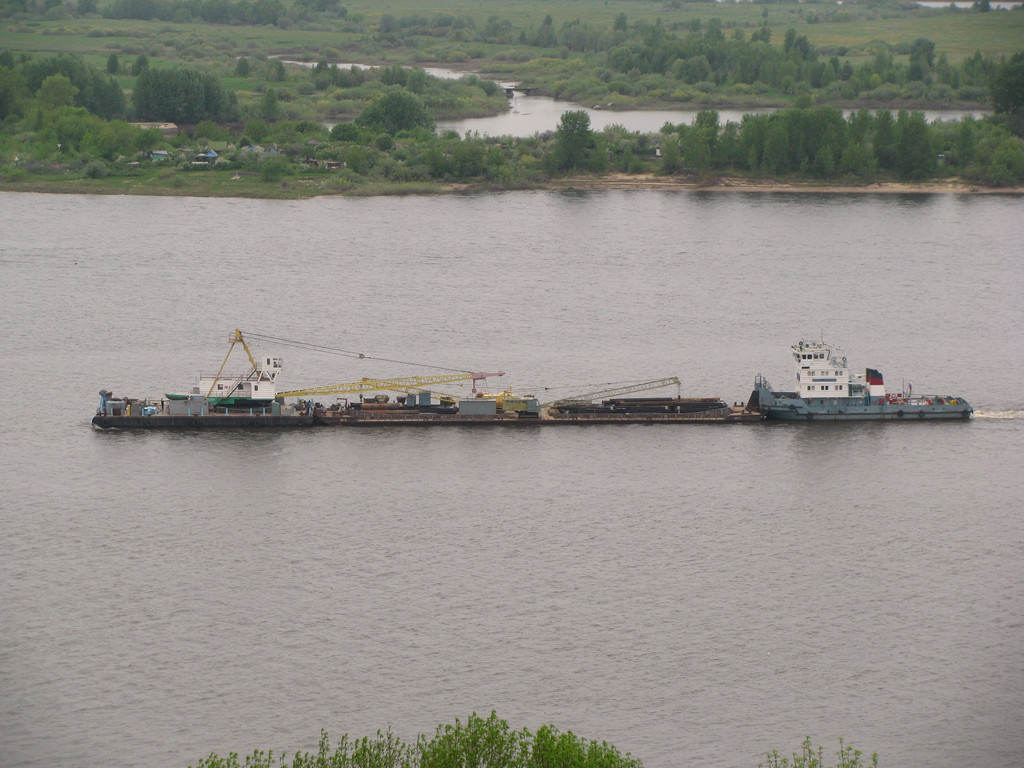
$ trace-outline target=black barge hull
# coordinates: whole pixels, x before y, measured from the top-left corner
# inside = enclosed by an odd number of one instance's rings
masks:
[[[350,427],[354,428],[393,427],[501,427],[532,429],[541,427],[628,424],[718,424],[760,422],[760,414],[729,409],[702,413],[680,414],[584,414],[562,417],[534,418],[499,415],[491,416],[466,416],[443,414],[426,414],[394,415],[384,412],[356,416],[319,413],[311,415],[228,415],[217,414],[188,416],[182,415],[122,416],[95,415],[91,424],[100,429],[162,430],[259,429],[279,429],[321,427]]]
[[[226,415],[213,414],[192,416],[184,415],[124,416],[95,415],[92,420],[93,425],[102,429],[161,429],[184,430],[230,429],[240,428],[273,429],[314,426],[316,417],[291,415],[283,416],[265,415]]]

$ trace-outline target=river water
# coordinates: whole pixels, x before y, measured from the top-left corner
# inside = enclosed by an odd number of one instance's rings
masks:
[[[544,96],[515,93],[509,100],[509,110],[499,115],[488,117],[438,121],[438,130],[454,130],[462,136],[472,132],[483,135],[525,137],[558,129],[562,114],[570,110],[583,111],[589,116],[591,129],[599,131],[614,125],[622,126],[628,130],[656,134],[666,123],[691,125],[700,109],[659,109],[615,110],[597,105],[581,105]],[[929,123],[936,120],[951,121],[969,117],[979,118],[986,113],[982,110],[922,110]],[[774,108],[719,108],[719,123],[724,126],[728,122],[740,123],[745,114],[764,114],[774,112]]]
[[[3,353],[5,368],[0,564],[0,765],[180,768],[211,752],[314,749],[320,729],[360,736],[391,726],[403,739],[493,708],[514,727],[557,726],[628,750],[651,768],[754,767],[772,747],[791,752],[808,733],[831,753],[840,736],[891,766],[1019,766],[1024,756],[1024,521],[1024,312],[1021,198],[1013,196],[648,192],[611,191],[353,199],[325,198],[300,202],[0,194]],[[759,371],[781,388],[791,382],[789,344],[819,334],[840,344],[854,365],[880,368],[891,388],[912,377],[915,391],[964,395],[979,413],[967,423],[579,428],[537,431],[440,430],[187,434],[106,433],[89,426],[102,387],[126,395],[157,395],[189,385],[197,369],[219,366],[233,327],[367,354],[364,360],[283,347],[285,387],[432,372],[410,364],[508,372],[491,386],[546,396],[677,374],[685,395],[743,399]]]

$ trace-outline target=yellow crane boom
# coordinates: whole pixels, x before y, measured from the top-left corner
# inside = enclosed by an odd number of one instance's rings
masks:
[[[490,377],[503,376],[504,372],[483,373],[478,372],[429,376],[415,376],[387,379],[379,379],[365,378],[359,381],[276,393],[278,397],[308,397],[322,395],[347,394],[373,391],[388,390],[404,391],[411,388],[416,389],[438,384],[473,381],[473,391],[476,392],[476,382]]]
[[[560,405],[565,405],[590,402],[594,400],[635,392],[660,388],[673,385],[679,386],[682,382],[675,376],[661,379],[648,381],[626,386],[617,387],[564,398],[544,404],[542,407],[556,407]]]
[[[253,368],[253,372],[258,374],[261,370],[252,353],[252,352],[239,329],[235,329],[233,333],[229,338],[230,346],[228,352],[207,393],[207,398],[211,395],[216,385],[220,381],[221,376],[233,349],[235,344],[241,343],[246,353]]]

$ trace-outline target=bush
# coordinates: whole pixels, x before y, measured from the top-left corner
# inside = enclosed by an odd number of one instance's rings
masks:
[[[951,86],[944,84],[933,84],[926,89],[925,95],[928,100],[933,102],[937,102],[945,104],[953,102],[956,98],[956,92]]]
[[[330,133],[332,138],[337,141],[353,142],[358,140],[359,134],[359,128],[353,123],[349,122],[347,123],[339,123],[333,126]]]
[[[1007,137],[999,145],[994,153],[986,175],[986,181],[994,186],[1013,186],[1024,182],[1024,142],[1015,137]]]
[[[368,737],[352,740],[344,734],[333,751],[326,730],[322,730],[317,754],[296,753],[290,768],[313,766],[321,768],[451,768],[459,766],[485,766],[489,768],[547,768],[552,765],[576,768],[642,768],[642,763],[628,754],[623,755],[611,745],[578,737],[571,732],[561,733],[552,726],[542,726],[535,736],[526,729],[514,731],[493,712],[487,719],[472,714],[463,725],[457,718],[454,725],[439,725],[432,739],[421,734],[414,745],[405,743],[390,731],[378,731],[375,740]],[[197,763],[196,768],[270,768],[276,765],[287,766],[284,756],[276,757],[273,751],[255,750],[240,763],[238,754],[232,753],[225,759],[214,753]]]
[[[983,87],[971,86],[965,86],[957,89],[957,98],[963,101],[984,102],[988,99],[989,94],[987,89]]]
[[[800,753],[793,753],[792,760],[782,756],[775,750],[767,754],[767,763],[759,764],[759,768],[828,768],[824,759],[823,748],[819,746],[815,751],[809,736],[803,742]],[[839,738],[839,751],[835,754],[839,761],[835,763],[835,768],[865,768],[869,765],[874,768],[878,768],[878,753],[872,753],[870,764],[864,763],[861,759],[863,753],[844,744],[843,739]]]
[[[295,171],[293,164],[285,158],[281,157],[272,157],[262,160],[259,164],[261,179],[265,182],[276,182],[286,175],[293,175]]]
[[[105,163],[99,160],[93,160],[88,163],[83,170],[84,177],[92,179],[99,179],[104,178],[110,175],[110,169]]]

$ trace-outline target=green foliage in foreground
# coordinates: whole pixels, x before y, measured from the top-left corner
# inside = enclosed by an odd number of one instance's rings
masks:
[[[766,763],[759,764],[759,768],[828,768],[824,756],[824,750],[820,745],[815,750],[809,736],[803,741],[800,753],[793,753],[792,758],[787,758],[780,755],[777,750],[773,750],[768,754]],[[862,761],[863,753],[845,744],[842,738],[839,738],[839,749],[836,754],[837,761],[833,768],[865,768],[869,765],[873,768],[878,768],[879,764],[877,752],[872,754],[870,764]]]
[[[276,765],[298,768],[634,768],[642,768],[642,763],[628,754],[623,755],[612,745],[579,737],[571,732],[562,733],[553,726],[541,726],[535,735],[526,729],[515,731],[493,711],[486,720],[474,713],[463,723],[456,719],[454,724],[439,725],[433,737],[421,734],[414,745],[402,741],[390,731],[378,731],[375,738],[350,739],[346,733],[332,750],[326,730],[322,730],[317,754],[296,752],[289,764],[286,753],[276,757],[273,751],[256,750],[243,758],[233,752],[223,758],[214,753],[197,763],[195,768],[270,768]]]

